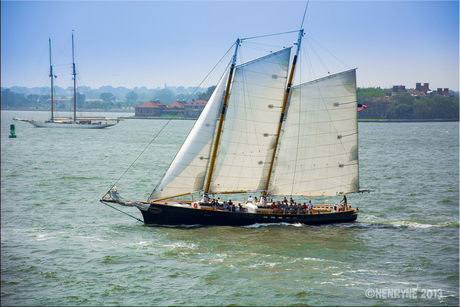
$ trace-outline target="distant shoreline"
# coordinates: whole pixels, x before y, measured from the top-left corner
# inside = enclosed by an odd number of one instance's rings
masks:
[[[81,110],[77,110],[77,112],[95,112],[116,113],[135,113],[135,110],[123,110],[125,109],[118,110],[114,109],[110,110],[102,110],[96,109],[98,110],[92,109],[79,109]],[[32,109],[26,108],[28,109],[18,108],[2,108],[1,111],[32,111],[49,112],[52,110],[48,109]],[[73,112],[73,110],[67,110],[69,109],[61,110],[56,110],[55,108],[54,112]]]
[[[358,122],[376,122],[383,123],[400,122],[398,123],[405,122],[455,122],[459,122],[459,120],[450,119],[388,119],[384,120],[378,119],[359,119]],[[121,117],[119,118],[126,119],[144,119],[149,120],[147,119],[154,120],[168,120],[172,119],[173,120],[195,120],[197,119],[187,118],[182,118],[160,117],[137,117],[133,116],[131,117]]]
[[[407,122],[459,122],[459,119],[358,119],[358,122],[374,122],[372,123],[378,122],[383,123],[400,122],[398,123]],[[153,120],[157,119],[164,120],[195,120],[197,119],[185,118],[158,117],[139,117],[132,116],[128,117],[119,117],[122,119],[149,119]],[[112,113],[134,113],[134,110],[96,110],[82,109],[77,112],[89,112]],[[31,111],[50,112],[50,109],[23,109],[19,108],[9,109],[3,109],[2,107],[1,111]],[[70,110],[55,110],[55,112],[67,112]]]

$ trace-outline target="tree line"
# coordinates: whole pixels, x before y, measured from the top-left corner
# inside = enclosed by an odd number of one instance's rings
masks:
[[[459,99],[457,93],[457,97],[445,97],[436,95],[415,99],[407,94],[399,94],[389,97],[388,95],[393,89],[369,88],[357,88],[357,99],[359,104],[365,104],[371,106],[357,114],[360,119],[440,119],[459,120]],[[98,99],[87,99],[85,94],[77,93],[77,108],[91,110],[113,110],[132,109],[137,105],[150,101],[154,101],[158,100],[167,104],[177,101],[205,100],[209,100],[215,86],[211,86],[204,92],[197,91],[195,94],[175,93],[170,89],[166,88],[157,90],[151,94],[149,98],[134,91],[127,92],[123,100],[118,100],[116,96],[110,92],[104,92],[100,93]],[[2,109],[10,109],[14,108],[29,109],[50,109],[50,95],[28,94],[14,92],[9,89],[2,89],[1,94],[1,105]],[[55,108],[64,110],[73,108],[73,94],[67,103],[57,100],[55,103]]]
[[[168,88],[160,89],[155,91],[149,95],[132,91],[128,92],[120,101],[112,92],[103,92],[99,94],[98,99],[88,99],[86,94],[76,93],[76,104],[78,109],[99,110],[110,110],[133,109],[133,107],[148,101],[160,101],[169,104],[178,101],[182,101],[189,102],[193,100],[209,100],[215,86],[211,86],[204,92],[198,91],[190,93],[174,93],[174,91]],[[37,94],[27,94],[14,92],[10,89],[2,89],[1,94],[1,107],[4,109],[12,108],[31,109],[50,109],[50,94],[41,95]],[[62,96],[57,99],[55,93],[54,107],[59,110],[60,109],[64,110],[73,108],[73,93],[68,97]],[[68,101],[61,101],[65,99]]]
[[[397,94],[389,97],[389,93],[391,93],[393,89],[367,88],[358,88],[357,95],[359,104],[369,105],[370,107],[358,113],[358,118],[363,119],[432,119],[455,120],[459,120],[459,100],[458,95],[453,97],[446,97],[435,94],[415,99],[409,94]]]

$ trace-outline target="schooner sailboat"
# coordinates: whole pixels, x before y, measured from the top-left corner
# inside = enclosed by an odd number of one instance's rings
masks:
[[[120,120],[115,118],[95,117],[96,116],[88,117],[90,116],[82,117],[84,116],[76,117],[76,70],[74,54],[74,36],[72,32],[72,65],[73,73],[72,71],[73,79],[73,100],[74,104],[73,109],[73,117],[58,117],[54,116],[54,93],[53,89],[54,83],[54,78],[51,53],[51,37],[49,40],[50,68],[51,90],[51,118],[47,121],[39,121],[31,119],[21,119],[14,117],[13,120],[28,122],[36,127],[45,128],[68,128],[91,129],[100,129],[116,125]]]
[[[108,205],[113,203],[140,208],[145,225],[223,225],[238,226],[259,223],[292,223],[319,224],[356,221],[359,210],[346,203],[346,196],[341,203],[308,205],[295,202],[289,203],[286,197],[305,198],[321,196],[335,196],[361,192],[359,188],[358,139],[356,83],[356,70],[352,69],[298,85],[292,85],[302,39],[304,33],[302,28],[299,32],[295,50],[289,47],[243,64],[236,64],[237,56],[242,40],[237,39],[231,64],[217,85],[210,99],[166,173],[146,201],[128,201],[121,198],[115,185],[99,200]],[[230,195],[246,195],[260,193],[260,201],[232,202]],[[285,201],[274,201],[277,196]],[[295,52],[291,63],[291,51]]]

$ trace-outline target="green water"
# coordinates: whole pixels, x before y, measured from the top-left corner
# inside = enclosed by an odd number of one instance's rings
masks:
[[[289,225],[258,225],[244,227],[151,228],[97,201],[115,182],[122,196],[128,199],[146,199],[168,166],[193,123],[189,121],[173,121],[139,158],[135,160],[167,121],[161,120],[127,120],[112,128],[97,130],[41,129],[24,122],[13,122],[12,117],[46,119],[49,114],[41,112],[2,111],[1,134],[1,306],[106,305],[304,305],[456,306],[459,301],[459,123],[359,123],[360,176],[362,188],[376,189],[374,193],[348,196],[349,203],[360,208],[361,212],[356,223],[321,226]],[[411,296],[389,297],[388,291],[408,291],[414,289]],[[136,208],[119,208],[138,218],[142,216]],[[11,123],[16,125],[16,139],[8,138]],[[134,160],[132,168],[117,182]],[[127,114],[104,114],[113,117]]]

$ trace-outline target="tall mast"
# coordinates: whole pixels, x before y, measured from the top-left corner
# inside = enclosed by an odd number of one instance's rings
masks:
[[[218,128],[210,163],[209,170],[205,187],[205,190],[204,190],[206,198],[209,191],[214,167],[218,149],[218,147],[222,131],[222,128],[226,110],[229,94],[231,84],[234,70],[236,62],[238,48],[240,43],[240,39],[237,39],[236,44],[235,51],[232,62],[227,83],[226,89],[223,102],[221,114],[220,115]]]
[[[72,52],[73,68],[73,72],[74,90],[74,123],[76,120],[76,70],[74,56],[74,36],[72,32]]]
[[[280,135],[284,119],[288,101],[292,84],[294,74],[297,60],[300,49],[302,37],[303,37],[304,30],[302,28],[299,32],[299,35],[297,45],[296,53],[293,59],[293,61],[287,86],[286,89],[283,101],[282,111],[281,113],[276,140],[273,152],[269,170],[268,177],[266,183],[265,189],[262,194],[266,195],[268,190],[272,172],[276,155],[276,153],[279,142]]]
[[[51,122],[54,122],[54,115],[53,111],[54,111],[53,101],[54,99],[53,94],[54,90],[53,92],[54,79],[53,70],[51,56],[51,40],[49,37],[49,45],[50,63],[50,75],[49,75],[51,79]]]

